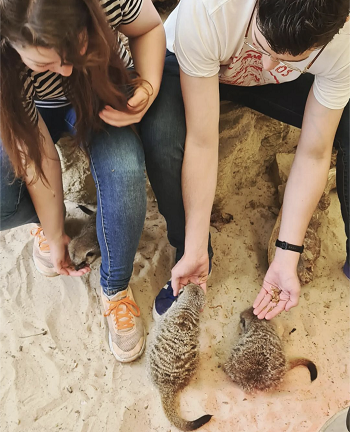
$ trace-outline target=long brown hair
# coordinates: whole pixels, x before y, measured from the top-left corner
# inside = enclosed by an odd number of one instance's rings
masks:
[[[35,181],[39,178],[46,180],[42,167],[42,157],[44,153],[43,139],[36,124],[32,122],[24,107],[23,78],[24,65],[19,55],[12,45],[27,46],[37,46],[54,49],[59,55],[63,63],[71,63],[73,67],[72,76],[62,77],[63,87],[76,112],[76,143],[87,147],[87,132],[101,128],[101,123],[98,113],[104,105],[108,104],[120,111],[127,111],[128,93],[144,82],[134,74],[131,75],[124,65],[119,53],[119,48],[116,35],[108,24],[103,10],[98,0],[0,0],[1,30],[1,84],[0,88],[1,118],[1,138],[6,152],[12,164],[16,177],[24,177],[29,163],[33,163],[36,171]],[[87,49],[85,55],[80,54],[87,42]]]

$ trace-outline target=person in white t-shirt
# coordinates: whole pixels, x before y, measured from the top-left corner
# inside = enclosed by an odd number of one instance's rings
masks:
[[[284,310],[288,311],[299,303],[300,286],[296,269],[308,223],[324,189],[329,169],[333,143],[338,150],[337,163],[337,189],[347,236],[349,239],[349,153],[350,29],[348,0],[282,0],[182,0],[165,23],[167,39],[167,59],[171,56],[178,61],[187,128],[182,173],[182,189],[186,220],[185,253],[172,270],[172,279],[155,300],[154,310],[160,315],[169,307],[183,285],[190,281],[200,283],[205,291],[207,276],[210,272],[212,251],[208,242],[210,215],[216,187],[219,136],[218,131],[220,100],[233,100],[279,120],[302,129],[295,158],[285,192],[282,220],[275,257],[266,274],[261,290],[254,303],[254,313],[260,318],[271,319]],[[349,241],[347,241],[347,256],[344,268],[345,275],[349,278]],[[167,307],[158,308],[161,300]]]

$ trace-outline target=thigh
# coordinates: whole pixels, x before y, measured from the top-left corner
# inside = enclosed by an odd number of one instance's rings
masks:
[[[141,141],[136,132],[130,127],[125,127],[119,128],[107,125],[105,125],[104,129],[96,133],[92,133],[89,150],[91,171],[95,181],[97,189],[97,193],[104,197],[104,201],[112,207],[127,199],[131,200],[131,196],[135,190],[135,185],[139,184],[144,185],[145,180],[144,165],[144,153]]]
[[[106,125],[104,130],[93,134],[90,141],[90,161],[91,171],[95,181],[97,192],[97,218],[96,222],[97,234],[102,256],[101,281],[102,285],[118,281],[128,282],[127,280],[131,275],[134,258],[143,226],[146,208],[145,172],[144,167],[144,154],[141,142],[138,136],[131,127],[118,128]]]
[[[314,76],[310,74],[303,74],[296,80],[290,82],[279,84],[271,84],[259,86],[244,87],[225,84],[220,84],[220,96],[221,100],[229,100],[248,107],[264,114],[270,117],[296,127],[301,128],[305,107],[308,95],[314,80]]]
[[[140,127],[141,138],[145,149],[147,168],[149,164],[160,163],[164,163],[169,167],[176,161],[181,164],[183,159],[186,130],[185,115],[180,82],[179,71],[179,66],[175,55],[167,51],[160,92],[141,122]]]

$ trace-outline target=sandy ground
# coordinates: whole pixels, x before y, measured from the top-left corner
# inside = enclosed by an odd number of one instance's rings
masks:
[[[341,271],[345,255],[343,227],[337,197],[333,191],[331,207],[323,216],[321,229],[322,253],[317,263],[314,282],[303,288],[299,306],[275,319],[289,356],[306,355],[318,365],[319,378],[311,385],[307,370],[301,367],[290,371],[278,391],[251,396],[245,394],[231,383],[219,367],[227,358],[238,333],[238,313],[253,302],[267,267],[267,244],[276,216],[267,209],[277,205],[273,186],[266,179],[261,179],[256,187],[242,190],[232,198],[224,210],[235,218],[219,232],[212,227],[212,236],[215,253],[212,277],[209,284],[206,308],[202,316],[201,359],[198,374],[181,396],[181,408],[184,418],[193,419],[207,412],[215,416],[200,430],[204,432],[317,432],[330,416],[350,404],[349,378],[349,283]],[[82,432],[176,432],[162,413],[159,396],[146,375],[145,356],[132,364],[120,365],[109,352],[105,322],[101,312],[99,298],[99,262],[94,263],[92,273],[81,279],[64,277],[46,278],[36,271],[31,258],[32,242],[28,226],[1,233],[1,298],[0,336],[1,350],[0,431],[23,432],[65,431]],[[173,258],[173,252],[167,241],[164,221],[157,211],[156,202],[149,201],[146,225],[136,258],[132,286],[148,332],[152,332],[151,305],[158,291],[168,278]],[[81,218],[81,211],[70,204],[69,213]],[[45,335],[30,336],[44,331]]]

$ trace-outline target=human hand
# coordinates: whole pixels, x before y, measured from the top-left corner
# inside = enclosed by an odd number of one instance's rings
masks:
[[[274,259],[269,268],[264,279],[261,289],[253,304],[254,309],[254,313],[260,319],[264,318],[268,320],[272,319],[284,310],[288,311],[293,307],[298,306],[300,291],[300,284],[295,266],[292,268],[288,268],[288,265],[283,265],[275,259]]]
[[[68,245],[71,239],[65,234],[58,239],[49,241],[51,261],[53,265],[56,272],[61,275],[72,276],[79,277],[87,273],[92,269],[87,265],[82,268],[76,271],[73,264],[71,261],[68,251]]]
[[[118,127],[122,127],[134,124],[139,123],[145,114],[152,103],[155,97],[152,93],[150,95],[145,87],[141,86],[136,89],[134,94],[128,101],[129,112],[124,112],[113,109],[111,106],[107,105],[105,107],[99,114],[100,118],[106,123],[113,126]],[[140,112],[139,108],[143,106],[144,107]]]
[[[191,282],[195,284],[200,285],[206,293],[206,283],[208,278],[209,268],[209,261],[208,252],[204,256],[200,257],[195,257],[191,256],[190,258],[184,255],[172,269],[172,280],[171,280],[174,296],[178,295],[180,289]]]

